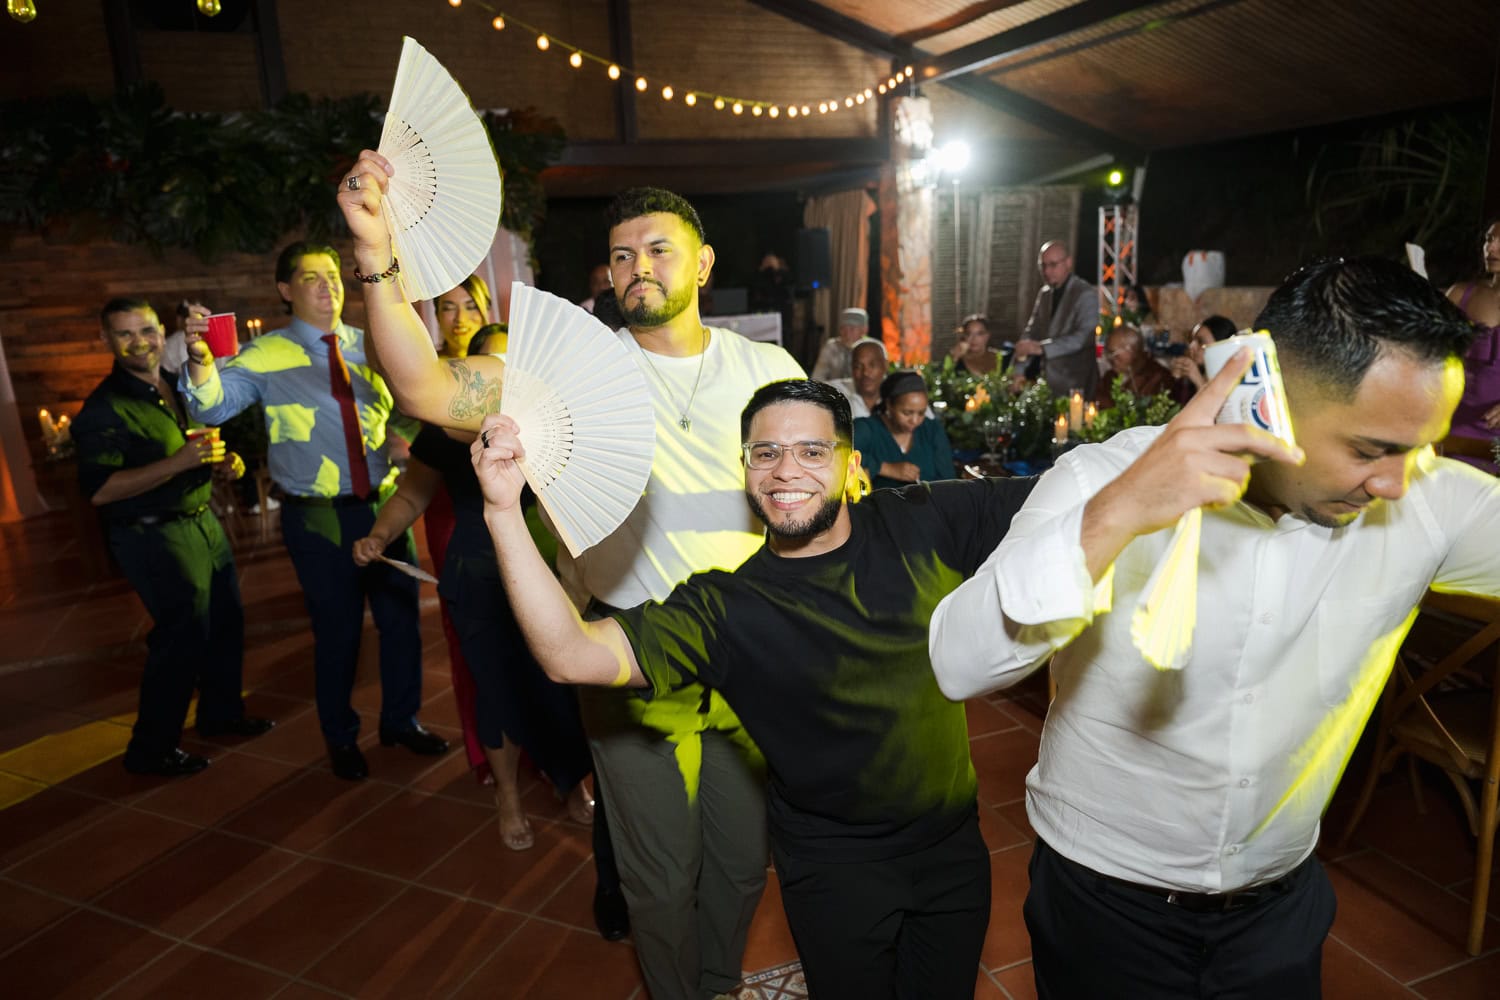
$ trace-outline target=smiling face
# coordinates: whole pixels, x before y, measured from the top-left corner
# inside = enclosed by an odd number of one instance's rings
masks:
[[[461,357],[466,354],[469,341],[483,324],[485,318],[478,304],[468,290],[460,286],[440,295],[436,302],[436,311],[439,330],[443,340],[443,354],[452,357]]]
[[[713,249],[700,243],[689,225],[672,213],[658,212],[626,220],[612,228],[610,235],[610,275],[622,312],[632,328],[661,327],[691,308],[696,315],[698,289],[706,282],[713,263]]]
[[[1352,522],[1374,501],[1398,499],[1405,494],[1417,450],[1446,436],[1451,416],[1463,390],[1463,364],[1455,357],[1443,362],[1421,361],[1398,349],[1386,351],[1374,361],[1352,400],[1339,400],[1288,375],[1287,390],[1297,442],[1308,456],[1301,468],[1267,461],[1253,467],[1246,498],[1274,516],[1290,511],[1324,527],[1338,527]]]
[[[344,296],[344,291],[338,265],[326,254],[306,254],[298,259],[289,281],[276,283],[282,298],[291,304],[293,316],[326,331],[339,323]]]
[[[157,376],[164,344],[164,331],[154,311],[147,309],[138,309],[129,311],[112,313],[105,317],[101,338],[122,368],[139,377],[154,381]]]
[[[824,468],[808,469],[799,464],[791,447],[784,447],[779,461],[770,469],[745,468],[745,489],[747,501],[755,515],[768,527],[772,549],[781,553],[794,549],[804,556],[834,549],[848,537],[849,523],[845,497],[851,471],[858,469],[858,457],[845,442],[835,446],[831,461]],[[808,441],[835,441],[837,436],[832,414],[821,406],[803,402],[781,402],[765,407],[752,418],[747,442],[769,442],[785,446]]]

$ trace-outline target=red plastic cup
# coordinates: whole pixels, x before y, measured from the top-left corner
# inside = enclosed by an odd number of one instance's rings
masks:
[[[214,314],[206,317],[208,326],[203,338],[215,358],[231,357],[237,354],[239,347],[236,318],[235,313]]]

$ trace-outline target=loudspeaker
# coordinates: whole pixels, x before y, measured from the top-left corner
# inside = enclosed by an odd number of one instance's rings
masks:
[[[796,239],[796,256],[794,264],[794,272],[798,287],[815,289],[826,286],[831,280],[831,254],[830,231],[827,227],[798,229]]]

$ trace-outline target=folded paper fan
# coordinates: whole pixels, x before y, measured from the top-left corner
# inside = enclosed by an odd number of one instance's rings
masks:
[[[639,367],[617,335],[589,313],[563,299],[517,282],[513,285],[510,303],[509,340],[502,383],[502,410],[516,421],[526,456],[518,464],[570,553],[575,557],[617,528],[640,500],[652,467],[655,443],[655,424],[650,391]]]
[[[412,38],[406,36],[378,151],[392,161],[395,170],[383,203],[403,286],[412,301],[434,298],[465,280],[490,251],[500,219],[502,192],[500,174],[487,129],[472,109],[467,97],[443,66]]]

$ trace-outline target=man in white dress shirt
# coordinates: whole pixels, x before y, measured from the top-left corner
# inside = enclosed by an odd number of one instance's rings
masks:
[[[1395,654],[1427,588],[1500,597],[1500,481],[1434,453],[1462,391],[1471,327],[1428,282],[1393,262],[1364,258],[1319,262],[1293,275],[1273,295],[1256,324],[1275,336],[1302,458],[1253,427],[1212,424],[1218,405],[1249,360],[1243,352],[1165,428],[1136,428],[1102,445],[1073,450],[1042,480],[983,569],[944,600],[933,617],[929,644],[941,688],[953,699],[1008,686],[1051,658],[1058,689],[1028,781],[1027,813],[1038,836],[1025,910],[1040,997],[1318,997],[1321,947],[1336,908],[1331,887],[1313,853],[1323,811],[1386,680]],[[1182,671],[1156,671],[1139,656],[1130,635],[1132,612],[1181,512],[1204,506],[1194,646]],[[1249,467],[1244,452],[1271,459]]]

